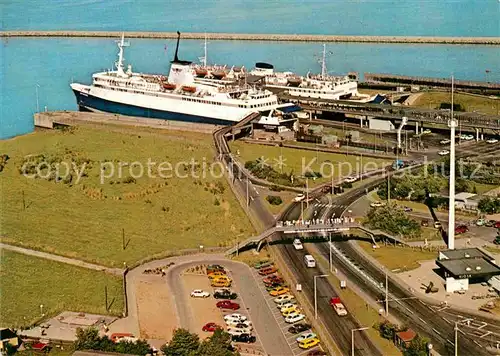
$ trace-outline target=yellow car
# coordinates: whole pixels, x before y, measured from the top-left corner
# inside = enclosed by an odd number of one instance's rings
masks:
[[[279,296],[288,293],[290,291],[289,288],[283,287],[277,287],[269,292],[270,295],[273,296]]]
[[[280,313],[285,317],[289,316],[291,314],[299,314],[300,312],[299,308],[297,307],[293,307],[295,308],[290,308],[287,310]]]
[[[308,349],[314,347],[320,343],[320,340],[317,338],[309,338],[311,339],[306,339],[298,343],[299,348],[306,349]]]
[[[220,272],[216,272],[212,273],[209,273],[208,276],[209,279],[214,279],[220,277],[226,277],[228,276],[224,273]]]
[[[280,309],[280,311],[284,316],[288,315],[288,313],[295,311],[298,312],[299,310],[297,306],[298,305],[294,305],[284,308]],[[287,314],[285,314],[286,312]]]

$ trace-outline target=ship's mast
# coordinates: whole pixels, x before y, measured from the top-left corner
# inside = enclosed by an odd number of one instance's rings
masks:
[[[207,65],[207,35],[205,32],[204,49],[204,55],[203,57],[199,57],[199,59],[203,67],[206,67]]]
[[[321,73],[322,77],[325,77],[327,73],[326,64],[326,44],[323,44],[323,51],[322,62],[322,66]]]
[[[116,41],[119,48],[118,59],[118,60],[115,64],[115,65],[117,69],[117,76],[122,77],[127,77],[123,69],[124,55],[124,50],[123,48],[128,46],[131,44],[125,42],[124,39],[124,33],[122,33],[122,36],[120,41]]]

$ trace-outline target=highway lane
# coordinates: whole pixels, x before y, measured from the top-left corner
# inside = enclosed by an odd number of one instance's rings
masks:
[[[351,346],[351,329],[359,328],[360,326],[354,318],[350,314],[343,317],[338,316],[329,304],[329,299],[339,294],[334,287],[324,279],[318,277],[317,284],[318,316],[327,327],[327,330],[331,337],[344,355],[350,354]],[[303,258],[306,253],[305,251],[297,251],[290,245],[277,245],[273,247],[278,249],[286,265],[296,278],[298,283],[302,284],[302,293],[314,304],[314,276],[322,274],[327,271],[322,271],[318,268],[307,268],[304,263]],[[355,340],[355,355],[360,356],[377,356],[382,354],[365,333],[357,333]]]

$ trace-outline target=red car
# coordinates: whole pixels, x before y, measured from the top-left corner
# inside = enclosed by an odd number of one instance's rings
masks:
[[[229,300],[225,300],[217,302],[216,306],[219,308],[224,309],[238,310],[240,307],[241,306],[237,303],[233,302]]]
[[[264,284],[282,283],[284,282],[283,278],[275,274],[273,275],[271,275],[263,279]]]
[[[455,232],[456,234],[460,234],[465,233],[469,231],[467,226],[465,225],[460,225],[455,228]]]
[[[278,271],[276,267],[272,266],[271,266],[259,270],[259,274],[263,276],[265,275],[269,275],[274,273]]]
[[[500,221],[496,221],[494,225],[494,228],[500,229]]]
[[[217,329],[221,328],[220,326],[215,323],[211,322],[209,322],[202,327],[202,331],[209,332],[213,332]]]

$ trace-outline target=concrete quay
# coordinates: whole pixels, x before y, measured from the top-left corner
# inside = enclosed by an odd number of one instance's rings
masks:
[[[282,41],[305,42],[344,42],[367,43],[402,43],[425,44],[488,45],[500,45],[500,37],[442,37],[420,36],[365,36],[331,35],[291,34],[256,34],[234,33],[205,33],[187,32],[182,34],[182,38],[197,40],[206,38],[210,40],[229,40],[252,41]],[[116,38],[121,36],[122,32],[114,31],[0,31],[0,37],[84,37],[107,38]],[[131,38],[174,39],[178,36],[175,32],[124,32],[126,37]]]

